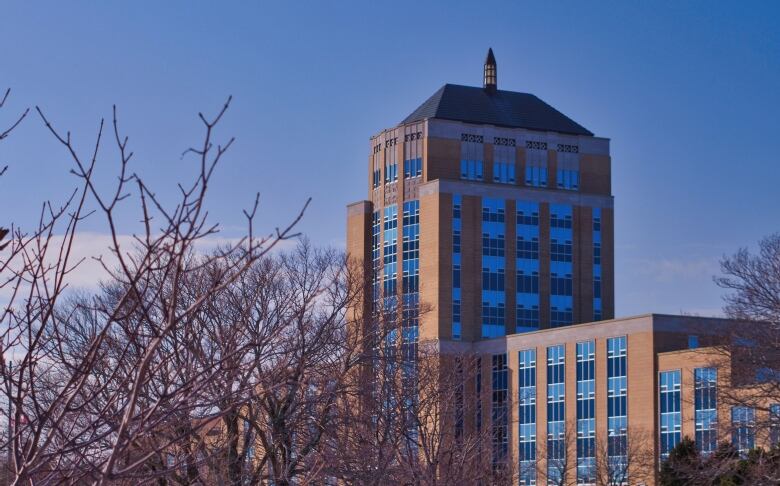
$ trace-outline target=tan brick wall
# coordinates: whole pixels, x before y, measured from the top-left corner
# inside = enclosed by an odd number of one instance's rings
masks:
[[[462,200],[461,223],[462,227],[461,246],[462,253],[461,260],[461,312],[463,340],[472,341],[481,339],[481,198],[472,196],[463,196]]]
[[[437,179],[459,179],[460,171],[461,141],[455,140],[430,137],[425,139],[426,143],[425,147],[424,170],[425,181]]]
[[[602,194],[607,195],[611,194],[611,157],[604,155],[600,155],[580,154],[580,192],[587,193]]]
[[[539,309],[540,313],[540,328],[545,329],[550,327],[550,300],[549,298],[551,289],[550,270],[550,208],[548,203],[541,203],[539,206],[539,254],[540,264],[539,279],[540,301]]]

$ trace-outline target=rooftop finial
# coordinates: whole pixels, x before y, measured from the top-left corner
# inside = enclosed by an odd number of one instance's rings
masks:
[[[495,93],[497,89],[497,64],[491,47],[489,48],[485,62],[484,67],[483,88],[489,93]]]

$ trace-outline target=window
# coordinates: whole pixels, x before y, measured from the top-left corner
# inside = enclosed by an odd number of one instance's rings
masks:
[[[576,344],[576,351],[577,427],[576,445],[577,457],[577,484],[595,484],[596,453],[595,438],[596,434],[595,411],[595,341],[588,341]]]
[[[577,146],[558,144],[556,180],[556,184],[559,189],[572,190],[579,190],[579,156]],[[561,148],[569,150],[567,151],[560,151]]]
[[[551,261],[570,262],[572,261],[572,241],[560,241],[552,239],[551,242]]]
[[[402,258],[403,272],[403,292],[408,294],[418,292],[419,288],[419,201],[414,200],[403,203],[403,224],[402,228],[403,236]]]
[[[593,258],[593,317],[594,321],[598,321],[602,319],[602,290],[601,267],[601,208],[592,208],[592,218]]]
[[[755,433],[754,429],[755,421],[755,409],[748,407],[732,407],[731,411],[732,417],[732,443],[742,457],[745,457],[749,451],[755,447]]]
[[[490,233],[483,233],[482,238],[482,254],[485,256],[498,256],[502,257],[506,255],[504,250],[505,242],[504,235],[502,234],[495,235],[495,237],[491,237]]]
[[[571,274],[565,275],[558,275],[553,273],[551,276],[551,294],[556,295],[568,296],[572,296],[572,292],[573,282]]]
[[[607,453],[610,460],[613,479],[620,483],[628,483],[628,466],[627,405],[627,340],[625,336],[607,339]]]
[[[526,142],[526,166],[525,181],[526,185],[537,187],[547,187],[547,173],[548,169],[547,144],[544,142]]]
[[[771,404],[769,408],[770,439],[770,446],[776,446],[780,445],[780,404]]]
[[[396,182],[398,178],[397,153],[396,146],[397,138],[392,138],[385,140],[384,160],[385,176],[385,184]]]
[[[518,374],[519,440],[519,467],[520,485],[529,486],[536,483],[536,365],[536,349],[519,350]]]
[[[453,263],[453,272],[452,305],[453,319],[451,333],[453,340],[460,340],[462,335],[461,312],[461,292],[460,275],[461,241],[461,215],[462,195],[454,194],[453,199],[453,255],[452,259]]]
[[[486,268],[482,268],[482,290],[504,291],[505,286],[504,281],[505,277],[503,268],[494,269]]]
[[[565,402],[565,345],[555,345],[547,348],[547,472],[548,478],[552,479],[554,484],[558,484],[563,471],[566,457]]]
[[[481,135],[469,134],[462,134],[461,139],[461,179],[483,181],[483,159],[484,155],[483,142],[483,138]]]
[[[404,178],[408,179],[422,176],[422,158],[416,158],[414,159],[404,161]]]
[[[717,370],[713,368],[695,368],[694,373],[694,403],[695,437],[696,446],[699,452],[706,455],[715,451],[717,447]]]
[[[514,184],[515,180],[515,169],[516,151],[514,139],[500,138],[494,138],[493,161],[493,181],[499,183]]]
[[[383,294],[386,299],[390,299],[397,294],[397,230],[398,222],[397,205],[391,205],[384,208],[383,254],[384,258],[384,285]]]
[[[498,354],[492,356],[492,422],[493,453],[492,462],[494,470],[503,465],[507,459],[508,451],[508,379],[507,354]]]
[[[489,338],[505,335],[505,262],[505,202],[501,199],[482,198],[482,267],[483,271],[482,300],[482,337]]]
[[[539,329],[539,307],[540,303],[539,286],[539,203],[517,200],[515,220],[516,228],[516,315],[515,332],[524,332]]]
[[[538,238],[534,237],[532,240],[527,240],[522,236],[518,236],[516,242],[516,257],[520,259],[527,259],[538,260],[539,256],[539,243]]]
[[[699,347],[699,341],[698,336],[694,335],[689,335],[688,338],[688,349],[695,349]]]
[[[516,289],[516,293],[535,294],[539,294],[539,277],[538,272],[534,272],[531,274],[525,274],[522,270],[518,270],[517,274]]]
[[[681,438],[681,374],[680,370],[674,370],[672,371],[664,371],[659,374],[659,395],[660,449],[661,459],[664,460],[668,457],[669,452],[678,444]]]
[[[515,165],[507,163],[496,162],[493,166],[493,181],[498,183],[513,184],[515,181]]]

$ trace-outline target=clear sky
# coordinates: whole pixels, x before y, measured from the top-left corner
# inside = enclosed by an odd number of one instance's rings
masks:
[[[260,190],[263,203],[262,223],[269,228],[290,218],[309,195],[314,203],[300,227],[318,244],[345,245],[345,204],[366,197],[368,138],[377,131],[395,125],[444,83],[480,85],[485,50],[492,45],[499,65],[499,88],[536,94],[596,134],[611,139],[616,217],[616,315],[651,312],[718,314],[721,291],[711,282],[720,257],[780,229],[780,116],[780,2],[514,2],[140,2],[35,2],[5,2],[0,17],[0,88],[13,88],[7,110],[0,111],[0,127],[14,110],[39,104],[59,127],[71,130],[80,148],[88,150],[101,116],[109,117],[112,103],[119,106],[121,122],[136,154],[135,167],[163,195],[193,169],[193,161],[179,155],[201,135],[197,112],[214,113],[230,93],[235,101],[219,134],[238,138],[214,183],[210,206],[226,237],[239,235],[243,209]],[[75,184],[65,156],[36,116],[30,116],[0,148],[0,164],[11,166],[0,182],[0,221],[32,226],[43,199],[61,200]],[[114,150],[102,152],[101,178],[112,176]],[[90,232],[104,231],[96,220],[85,223]],[[124,216],[128,223],[138,218],[128,210]]]

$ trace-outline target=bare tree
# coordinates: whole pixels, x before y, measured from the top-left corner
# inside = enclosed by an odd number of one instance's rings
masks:
[[[625,434],[621,435],[601,437],[595,444],[595,483],[599,486],[620,486],[628,484],[645,484],[653,482],[655,475],[655,464],[654,441],[652,433],[646,430],[629,427]]]
[[[1,286],[11,297],[2,314],[0,380],[12,405],[11,464],[15,484],[60,482],[105,484],[122,480],[135,481],[165,474],[165,462],[150,470],[150,463],[196,429],[206,427],[220,402],[231,397],[213,395],[209,390],[221,370],[198,367],[198,337],[189,326],[208,302],[241,277],[279,242],[293,236],[293,227],[300,217],[271,236],[257,237],[253,227],[259,200],[246,212],[247,232],[237,243],[207,257],[194,258],[196,246],[218,231],[218,226],[208,221],[205,199],[214,171],[233,140],[218,146],[213,141],[215,129],[229,107],[230,99],[212,120],[199,115],[206,132],[202,144],[184,152],[197,160],[197,174],[191,184],[179,186],[179,201],[167,207],[144,180],[130,170],[128,139],[121,135],[115,108],[112,137],[119,153],[117,184],[111,188],[97,187],[94,175],[104,137],[104,122],[100,123],[93,149],[86,157],[75,149],[70,132],[60,132],[37,107],[40,118],[71,159],[79,186],[63,204],[44,203],[37,227],[29,233],[14,230],[0,265],[3,272]],[[111,285],[99,296],[68,305],[66,301],[67,278],[80,263],[71,257],[81,222],[91,214],[90,204],[109,227],[111,260],[100,260]],[[127,245],[117,215],[130,200],[136,200],[142,228]],[[215,271],[208,286],[195,289],[187,284],[206,266]],[[228,363],[242,348],[222,357],[219,363]]]
[[[744,248],[721,261],[722,276],[715,279],[716,283],[730,292],[724,297],[726,303],[724,310],[727,316],[745,323],[727,328],[724,346],[713,347],[713,365],[720,364],[722,372],[727,373],[731,386],[719,389],[719,397],[730,406],[745,406],[756,410],[754,425],[760,435],[769,436],[769,431],[780,427],[780,414],[770,409],[770,405],[780,403],[780,362],[780,234],[773,234],[761,240],[756,255]]]

